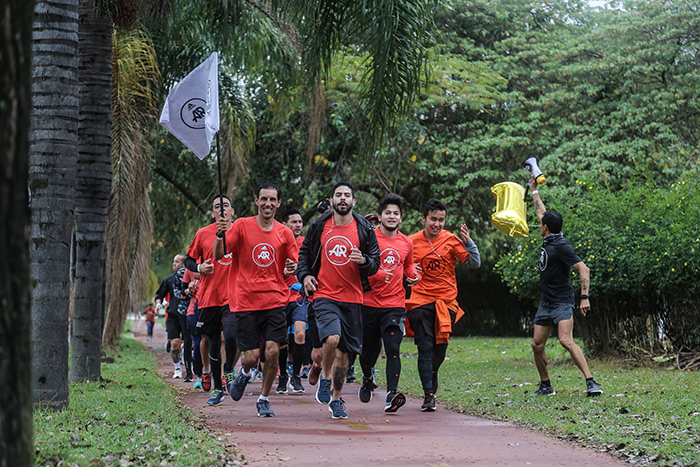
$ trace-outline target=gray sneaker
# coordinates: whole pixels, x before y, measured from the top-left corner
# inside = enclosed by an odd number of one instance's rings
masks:
[[[256,404],[258,415],[260,417],[275,417],[274,411],[270,407],[269,400],[258,400]]]
[[[555,395],[556,393],[552,386],[550,385],[546,386],[542,383],[540,383],[539,387],[535,392],[530,395],[533,396]]]
[[[330,401],[329,406],[329,410],[331,413],[333,419],[346,419],[348,418],[347,414],[344,409],[345,409],[343,401],[339,399],[340,400],[334,400]]]
[[[290,384],[294,393],[304,393],[305,389],[303,385],[302,386],[301,377],[298,375],[293,375],[291,378]]]
[[[331,402],[331,379],[320,378],[318,388],[316,394],[316,399],[319,403],[323,404],[327,404]]]
[[[596,381],[592,379],[587,381],[587,396],[592,397],[601,395],[603,392],[599,385],[595,382]]]
[[[234,401],[240,400],[245,391],[245,389],[248,383],[248,377],[244,375],[242,370],[236,377],[232,383],[227,385],[227,390]]]

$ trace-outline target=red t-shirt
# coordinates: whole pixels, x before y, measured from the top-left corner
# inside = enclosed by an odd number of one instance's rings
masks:
[[[229,251],[235,251],[234,262],[236,273],[230,275],[228,288],[231,311],[245,311],[266,310],[286,306],[289,300],[289,291],[284,273],[286,259],[298,262],[298,246],[290,229],[276,221],[270,231],[266,231],[259,227],[255,217],[238,218],[226,235],[227,247]]]
[[[443,229],[432,242],[425,238],[424,231],[422,230],[410,236],[414,246],[414,259],[422,267],[422,278],[413,288],[413,292],[426,295],[433,296],[446,302],[456,299],[457,295],[457,287],[455,269],[457,259],[464,263],[469,255],[460,238]]]
[[[356,222],[353,217],[352,223],[341,226],[335,224],[333,216],[326,221],[321,238],[321,263],[318,275],[318,288],[314,295],[315,298],[328,298],[338,302],[363,303],[363,292],[358,265],[350,260],[351,246],[359,247],[359,241]]]
[[[405,308],[405,291],[403,287],[403,276],[405,275],[411,278],[417,277],[417,272],[415,268],[413,257],[413,243],[408,237],[400,232],[394,237],[386,237],[378,227],[375,231],[380,250],[380,266],[376,274],[368,278],[372,289],[364,294],[364,305],[376,308],[393,308],[398,307]]]
[[[290,287],[296,283],[299,283],[295,275],[289,275],[285,277],[286,286]],[[302,295],[298,291],[290,290],[289,302],[294,302],[300,299]],[[297,243],[297,247],[300,248],[304,240],[304,236],[299,236],[296,241]]]
[[[213,246],[216,239],[217,225],[214,223],[202,228],[197,232],[193,241],[187,251],[188,255],[200,263],[204,263],[209,258],[214,266],[213,274],[206,275],[201,273],[200,277],[198,295],[198,308],[203,308],[217,306],[223,306],[228,304],[228,278],[230,267],[232,260],[232,255],[229,250],[225,256],[216,262],[213,258]]]

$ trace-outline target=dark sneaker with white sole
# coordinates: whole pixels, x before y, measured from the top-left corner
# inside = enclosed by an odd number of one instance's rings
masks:
[[[601,395],[603,392],[602,390],[596,382],[592,379],[588,380],[587,381],[587,396],[592,397]]]
[[[346,419],[348,418],[344,405],[343,401],[339,399],[340,400],[334,400],[330,401],[329,406],[329,410],[331,413],[333,419]]]
[[[373,382],[371,378],[369,379],[363,377],[361,387],[359,388],[358,395],[360,401],[364,403],[368,403],[371,401],[373,392]]]
[[[301,377],[298,375],[294,375],[291,377],[290,384],[291,388],[294,393],[304,393],[305,389],[303,385],[302,386]]]
[[[530,395],[533,396],[540,396],[555,395],[556,393],[552,386],[550,385],[545,385],[542,383],[540,383],[539,387],[535,392]]]
[[[427,393],[424,397],[424,401],[421,407],[421,411],[426,412],[432,412],[436,411],[436,407],[435,398],[433,394],[431,393]]]
[[[288,381],[288,376],[279,376],[278,387],[277,385],[276,392],[278,394],[287,394],[288,392],[288,387],[287,389]]]
[[[316,394],[316,399],[319,403],[323,404],[327,404],[331,402],[331,386],[332,384],[331,379],[319,378],[319,385]]]
[[[383,412],[389,413],[393,413],[395,412],[406,403],[406,398],[404,394],[400,392],[392,391],[387,394],[385,407]]]
[[[275,417],[274,411],[270,408],[270,404],[268,400],[258,400],[256,404],[258,415],[260,417]]]

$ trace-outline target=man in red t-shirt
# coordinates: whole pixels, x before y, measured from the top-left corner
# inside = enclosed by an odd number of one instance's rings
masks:
[[[288,304],[290,292],[284,277],[294,274],[298,257],[298,247],[291,230],[275,220],[275,213],[280,204],[280,189],[274,184],[264,184],[259,187],[255,201],[258,211],[257,216],[238,219],[227,232],[227,224],[221,217],[217,222],[219,229],[214,246],[214,258],[223,257],[222,233],[226,232],[226,249],[234,252],[234,267],[228,281],[229,305],[237,316],[239,346],[243,354],[241,371],[231,384],[227,384],[227,390],[234,401],[240,400],[251,375],[251,368],[256,366],[260,357],[260,342],[262,337],[265,343],[265,364],[263,370],[262,390],[256,405],[259,416],[272,417],[274,413],[269,404],[269,394],[278,369],[279,347],[287,343],[287,329],[284,308]]]
[[[305,389],[302,384],[300,374],[306,347],[306,330],[308,319],[309,300],[299,293],[301,286],[294,275],[289,275],[285,278],[287,285],[291,290],[289,301],[285,308],[288,329],[292,330],[287,334],[293,336],[293,340],[289,340],[289,345],[280,347],[279,362],[279,380],[276,392],[285,395],[288,391],[287,387],[288,383],[294,393],[304,393]],[[302,246],[304,238],[301,234],[303,227],[303,220],[300,211],[294,208],[286,211],[282,217],[282,224],[289,228],[292,232],[298,247]],[[287,375],[287,363],[290,347],[292,352],[292,375]]]
[[[379,266],[379,248],[372,225],[361,216],[352,211],[356,202],[353,188],[349,183],[341,182],[334,187],[331,202],[334,210],[323,215],[312,224],[302,245],[300,252],[297,277],[304,287],[307,296],[314,294],[313,309],[320,339],[323,343],[323,372],[316,395],[317,402],[328,404],[333,419],[347,419],[343,402],[340,397],[348,366],[348,352],[362,353],[362,330],[361,311],[363,292],[370,289],[368,277],[376,273]]]
[[[400,347],[405,327],[405,290],[403,286],[404,275],[410,287],[419,281],[420,277],[417,273],[413,259],[413,242],[398,230],[406,200],[396,194],[390,193],[378,204],[379,224],[375,231],[380,250],[380,266],[378,272],[370,278],[371,290],[365,293],[362,310],[363,334],[363,342],[360,363],[363,374],[362,382],[358,395],[361,402],[368,403],[371,399],[374,386],[372,370],[378,358],[383,342],[386,355],[386,368],[387,394],[384,412],[396,412],[406,401],[405,396],[397,390],[401,370]]]
[[[471,238],[466,224],[460,226],[461,239],[444,228],[447,212],[445,203],[432,198],[426,205],[423,212],[424,229],[410,236],[414,246],[414,256],[422,275],[421,281],[413,288],[410,298],[406,300],[407,315],[418,351],[418,370],[424,392],[424,401],[420,410],[428,412],[436,410],[434,393],[437,389],[439,368],[444,360],[453,324],[464,314],[457,301],[457,287],[455,271],[457,259],[471,268],[478,268],[480,264],[479,250]]]
[[[207,403],[209,405],[218,405],[223,397],[223,385],[221,379],[221,340],[222,318],[229,310],[229,300],[227,288],[229,272],[232,257],[231,252],[217,260],[214,259],[213,245],[218,233],[217,223],[212,223],[200,229],[196,234],[194,239],[187,252],[185,263],[186,267],[194,272],[200,272],[200,280],[198,288],[198,304],[199,314],[196,325],[196,334],[202,336],[200,346],[203,366],[202,387],[206,392],[210,389],[213,381],[214,388]],[[211,217],[215,220],[219,219],[225,224],[230,226],[234,211],[229,198],[224,195],[217,195],[212,201]]]

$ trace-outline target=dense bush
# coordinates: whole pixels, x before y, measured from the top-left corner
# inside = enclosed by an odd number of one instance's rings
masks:
[[[700,349],[700,300],[697,296],[700,289],[697,279],[700,266],[700,191],[697,180],[699,172],[695,170],[681,175],[666,187],[656,185],[654,180],[640,177],[616,189],[598,181],[577,181],[577,193],[563,197],[553,188],[542,186],[541,191],[546,208],[562,211],[564,219],[563,232],[581,258],[591,269],[591,297],[592,309],[587,318],[581,319],[579,327],[590,349],[605,351],[615,348],[651,349],[664,341],[663,333],[675,348],[686,347]],[[539,295],[539,276],[537,265],[541,242],[537,229],[528,238],[516,241],[508,254],[500,259],[496,269],[513,293],[536,301]],[[578,291],[578,277],[574,277],[574,287]]]

